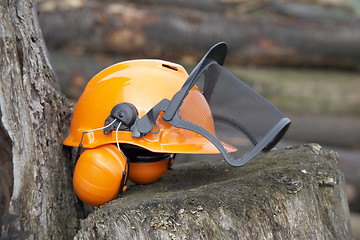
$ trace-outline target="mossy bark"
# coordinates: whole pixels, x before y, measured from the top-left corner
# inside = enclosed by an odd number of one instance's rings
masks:
[[[123,197],[102,206],[87,217],[82,223],[82,227],[75,239],[264,239],[352,239],[352,235],[349,221],[349,211],[345,191],[344,175],[337,168],[337,155],[333,152],[325,152],[319,145],[313,144],[273,151],[260,155],[241,168],[232,167],[222,161],[196,161],[176,166],[160,180],[153,184],[131,186]]]

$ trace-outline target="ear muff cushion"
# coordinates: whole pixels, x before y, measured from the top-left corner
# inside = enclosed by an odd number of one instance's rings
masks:
[[[115,145],[111,144],[107,144],[93,149],[87,149],[81,154],[75,167],[73,179],[73,187],[78,197],[84,202],[90,205],[94,205],[96,206],[101,205],[114,199],[118,196],[120,189],[121,182],[126,163],[126,159],[119,151]]]

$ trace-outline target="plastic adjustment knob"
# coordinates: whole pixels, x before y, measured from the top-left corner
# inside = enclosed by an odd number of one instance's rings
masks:
[[[126,125],[127,127],[131,127],[134,123],[138,116],[138,113],[136,107],[130,103],[125,102],[115,105],[111,111],[110,116],[113,118],[118,120],[122,122],[122,124]]]

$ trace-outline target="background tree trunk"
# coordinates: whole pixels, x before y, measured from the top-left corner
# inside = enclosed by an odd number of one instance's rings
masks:
[[[11,141],[6,131],[3,127],[0,120],[0,177],[1,175],[0,182],[0,216],[3,216],[4,214],[8,214],[9,203],[11,198],[13,183],[13,169],[12,164]],[[1,117],[1,110],[0,112],[0,119]],[[1,225],[1,219],[0,221],[0,227]]]
[[[69,150],[64,148],[62,142],[68,129],[71,112],[67,100],[58,90],[58,84],[47,56],[47,52],[37,20],[37,10],[35,1],[19,0],[21,1],[2,1],[0,8],[0,53],[1,57],[0,68],[0,103],[3,126],[11,140],[12,146],[12,159],[14,178],[13,190],[8,217],[3,218],[3,237],[14,237],[36,239],[67,239],[75,234],[78,224],[78,216],[81,212],[76,209],[77,201],[72,189],[69,156]]]
[[[337,167],[338,156],[333,152],[326,152],[317,144],[308,145],[273,151],[260,155],[241,168],[235,168],[222,161],[192,161],[187,164],[178,165],[161,179],[153,184],[145,186],[140,185],[132,186],[123,197],[101,207],[91,214],[81,223],[82,227],[75,239],[352,239],[352,235],[349,221],[349,211],[346,198],[344,177]]]

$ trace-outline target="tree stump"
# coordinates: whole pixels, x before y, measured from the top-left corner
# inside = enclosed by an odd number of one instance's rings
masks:
[[[221,160],[213,161],[194,161],[178,165],[158,181],[149,185],[132,185],[122,197],[100,207],[82,221],[80,230],[74,239],[352,239],[349,217],[349,211],[345,191],[345,184],[344,177],[337,167],[338,155],[333,152],[327,152],[316,144],[306,145],[271,151],[260,155],[241,168],[237,168],[230,166]]]

